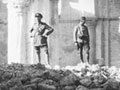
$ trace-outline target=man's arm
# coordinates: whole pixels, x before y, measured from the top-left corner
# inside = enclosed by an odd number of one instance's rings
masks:
[[[31,27],[30,34],[31,39],[33,37],[33,33],[34,29],[32,28]]]
[[[88,41],[90,41],[89,30],[88,32],[88,27],[86,25],[86,29],[88,37]]]
[[[33,29],[33,28],[29,31],[32,33]]]
[[[73,37],[74,43],[78,42],[77,41],[77,31],[78,33],[77,27],[74,28]]]
[[[47,36],[51,34],[54,30],[53,28],[46,24],[45,29],[45,33],[44,31],[43,36],[47,37]]]
[[[75,45],[77,48],[78,51],[79,49],[77,38],[77,35],[78,31],[77,27],[74,28],[73,37]]]

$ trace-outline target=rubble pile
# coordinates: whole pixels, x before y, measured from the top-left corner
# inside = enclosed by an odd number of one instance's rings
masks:
[[[0,90],[120,90],[120,69],[113,67],[107,68],[109,67],[101,67],[98,65],[90,65],[82,63],[77,65],[78,66],[68,66],[60,68],[58,65],[58,68],[48,68],[43,65],[39,64],[32,65],[14,64],[16,63],[9,65],[0,65]]]

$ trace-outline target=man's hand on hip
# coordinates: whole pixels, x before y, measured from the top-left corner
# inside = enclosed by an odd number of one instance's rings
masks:
[[[78,42],[75,42],[75,46],[78,46]]]

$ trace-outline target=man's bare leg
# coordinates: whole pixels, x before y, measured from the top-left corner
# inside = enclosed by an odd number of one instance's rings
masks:
[[[37,52],[38,59],[39,63],[41,63],[41,59],[40,52]]]
[[[83,63],[84,63],[83,56],[83,49],[84,48],[80,47],[80,58],[82,62]]]

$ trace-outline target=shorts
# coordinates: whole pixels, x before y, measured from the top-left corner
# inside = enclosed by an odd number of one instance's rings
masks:
[[[89,51],[90,49],[89,42],[85,41],[81,42],[79,42],[78,45],[79,50],[81,48],[82,48],[86,51]]]
[[[41,49],[46,53],[48,54],[48,46],[46,45],[42,45],[44,46],[34,46],[35,49],[37,53],[41,53]]]

